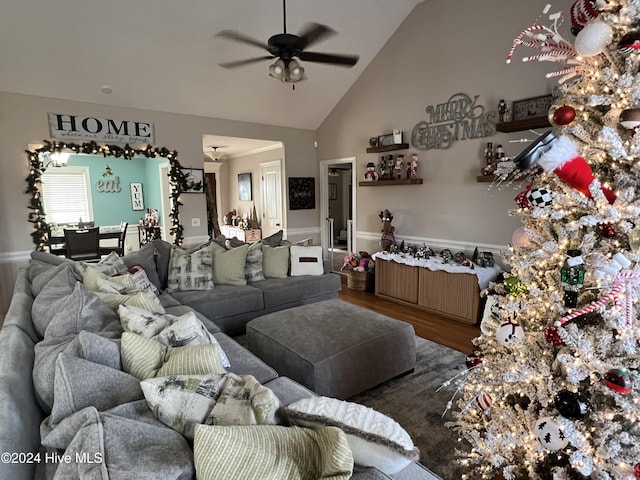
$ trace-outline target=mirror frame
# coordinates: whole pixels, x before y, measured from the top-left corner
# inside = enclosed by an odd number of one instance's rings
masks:
[[[177,158],[179,152],[162,147],[145,146],[144,148],[135,148],[128,145],[123,147],[116,145],[100,145],[93,141],[80,144],[43,140],[44,146],[33,150],[25,150],[28,157],[30,171],[26,179],[28,186],[25,193],[30,194],[28,221],[34,225],[34,231],[30,233],[37,250],[43,251],[48,244],[47,224],[41,196],[41,177],[47,167],[40,158],[43,154],[66,151],[70,151],[75,154],[100,155],[104,157],[122,157],[129,161],[136,157],[154,158],[161,157],[166,158],[170,161],[169,180],[171,191],[172,207],[169,216],[171,220],[170,232],[174,237],[174,245],[181,246],[183,239],[183,227],[180,221],[179,209],[182,204],[180,200],[180,194],[186,190],[186,177],[182,172],[182,168]]]

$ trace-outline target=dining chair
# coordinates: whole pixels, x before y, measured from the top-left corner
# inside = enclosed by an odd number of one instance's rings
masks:
[[[100,259],[101,255],[99,243],[99,227],[73,230],[71,229],[64,229],[66,252],[66,257],[75,260],[87,260]]]
[[[120,225],[120,234],[118,238],[118,244],[117,248],[112,251],[114,251],[120,256],[124,256],[125,246],[126,234],[128,226],[128,222],[121,222]]]
[[[62,238],[56,237],[53,236],[51,228],[49,224],[46,225],[47,237],[47,245],[51,254],[62,256],[66,253],[64,241]]]

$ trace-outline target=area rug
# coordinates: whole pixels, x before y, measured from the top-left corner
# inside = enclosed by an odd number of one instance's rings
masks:
[[[389,416],[399,423],[411,436],[414,443],[420,450],[420,462],[429,469],[445,480],[456,480],[462,478],[462,471],[455,461],[455,449],[464,448],[454,431],[446,427],[445,422],[452,420],[451,411],[442,417],[448,403],[454,392],[452,388],[444,388],[436,390],[462,370],[466,370],[464,354],[416,336],[416,346],[417,360],[414,372],[386,382],[348,400],[366,405]]]

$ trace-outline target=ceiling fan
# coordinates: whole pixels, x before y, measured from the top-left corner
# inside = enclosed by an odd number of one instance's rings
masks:
[[[306,51],[309,47],[326,39],[336,33],[333,29],[324,25],[309,22],[297,36],[286,32],[286,0],[283,0],[283,33],[274,35],[269,38],[266,44],[234,30],[225,30],[220,32],[215,36],[258,47],[267,51],[269,55],[222,63],[218,64],[224,68],[235,68],[266,60],[277,59],[269,68],[269,75],[287,83],[294,83],[304,79],[304,69],[295,58],[304,61],[330,64],[348,67],[354,66],[359,59],[359,55],[349,55],[312,52]]]

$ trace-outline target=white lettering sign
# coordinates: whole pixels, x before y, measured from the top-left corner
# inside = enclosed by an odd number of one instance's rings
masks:
[[[98,142],[133,144],[154,144],[154,129],[152,123],[124,120],[119,120],[77,115],[48,113],[49,130],[52,138],[68,140],[76,139],[91,140]]]

